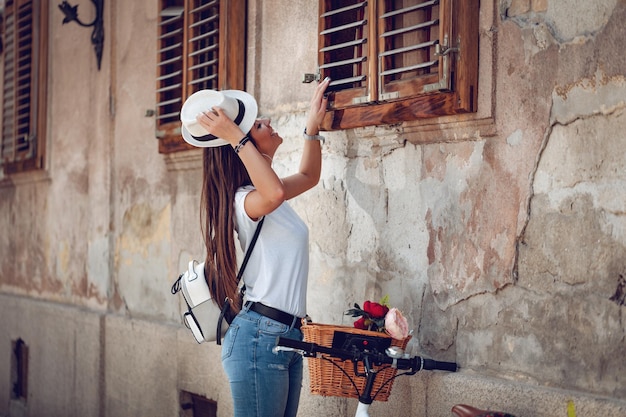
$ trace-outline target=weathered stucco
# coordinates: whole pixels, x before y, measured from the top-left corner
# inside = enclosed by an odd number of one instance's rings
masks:
[[[326,133],[322,178],[317,187],[291,203],[310,227],[311,251],[308,312],[318,323],[352,323],[343,313],[352,303],[389,295],[391,303],[406,312],[415,335],[408,348],[429,357],[458,362],[462,369],[456,374],[426,373],[396,380],[390,402],[373,404],[372,415],[449,416],[452,405],[463,402],[484,408],[503,409],[520,417],[566,415],[573,406],[579,416],[623,416],[626,412],[626,115],[626,55],[621,52],[626,41],[626,0],[482,0],[481,4],[478,109],[476,114]],[[47,161],[45,171],[0,178],[0,369],[0,416],[163,416],[180,414],[179,390],[186,390],[217,401],[219,417],[232,415],[230,395],[219,360],[219,346],[197,346],[180,322],[178,298],[170,295],[170,285],[191,258],[204,258],[199,215],[201,152],[159,155],[152,111],[155,105],[157,0],[105,2],[105,46],[102,69],[98,71],[86,28],[62,24],[62,14],[50,3]],[[302,0],[248,1],[247,89],[257,97],[262,111],[285,140],[273,164],[280,174],[292,173],[298,165],[302,130],[313,85],[301,84],[302,73],[316,71],[317,2]],[[26,404],[12,399],[12,342],[20,338],[29,346],[29,392]],[[306,380],[300,415],[353,415],[355,401],[310,396]],[[84,21],[93,13],[91,1],[76,1]]]

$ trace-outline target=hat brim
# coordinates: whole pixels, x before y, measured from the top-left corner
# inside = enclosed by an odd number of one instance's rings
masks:
[[[258,114],[258,106],[254,97],[246,92],[238,90],[222,90],[221,93],[225,95],[239,100],[243,105],[244,113],[238,125],[242,131],[246,134],[250,131],[253,126]],[[208,134],[205,136],[194,136],[182,124],[181,129],[182,135],[184,140],[193,146],[200,147],[215,147],[227,145],[230,143],[224,139]]]

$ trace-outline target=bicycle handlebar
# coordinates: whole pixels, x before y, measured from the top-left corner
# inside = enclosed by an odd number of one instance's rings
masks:
[[[319,346],[314,343],[300,341],[293,339],[279,336],[277,339],[276,345],[290,348],[303,351],[308,353],[313,354],[317,351],[316,346]]]
[[[458,369],[458,365],[453,362],[447,362],[437,361],[430,359],[426,359],[422,358],[423,364],[423,368],[421,369],[428,370],[440,370],[452,372],[456,372]]]
[[[277,337],[276,347],[284,347],[302,352],[306,356],[316,356],[319,354],[324,354],[345,360],[351,359],[356,360],[360,360],[368,358],[379,364],[389,364],[398,369],[403,370],[410,370],[414,372],[422,370],[440,370],[452,372],[457,372],[457,364],[453,362],[443,362],[430,359],[426,359],[419,356],[396,358],[390,356],[384,352],[361,350],[349,350],[327,347],[314,343],[300,341],[283,337]]]

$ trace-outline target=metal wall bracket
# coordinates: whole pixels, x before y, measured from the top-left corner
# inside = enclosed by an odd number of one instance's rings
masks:
[[[96,15],[93,22],[87,24],[81,21],[78,17],[77,6],[72,6],[66,1],[64,1],[58,5],[59,9],[65,14],[62,24],[65,24],[74,21],[81,26],[86,27],[94,27],[91,37],[91,42],[93,45],[96,55],[98,71],[99,69],[100,71],[104,40],[103,12],[104,4],[104,0],[92,0],[96,8]]]

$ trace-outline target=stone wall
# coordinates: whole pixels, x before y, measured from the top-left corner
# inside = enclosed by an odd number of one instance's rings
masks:
[[[372,414],[447,416],[456,402],[509,411],[519,417],[569,415],[573,409],[580,416],[620,416],[626,414],[626,329],[625,314],[626,240],[626,117],[626,57],[621,52],[625,39],[626,2],[622,0],[482,0],[480,17],[479,108],[477,114],[326,133],[321,184],[291,203],[311,228],[311,260],[308,312],[317,322],[351,324],[342,312],[353,303],[389,295],[390,302],[407,313],[414,333],[410,352],[460,363],[460,373],[424,373],[396,380],[390,402],[374,404]],[[62,25],[62,15],[50,4],[50,30],[48,148],[45,172],[0,178],[0,368],[0,416],[165,416],[180,413],[179,391],[191,392],[217,401],[219,417],[233,414],[216,345],[197,346],[180,322],[178,299],[170,295],[170,284],[191,258],[204,257],[199,225],[200,151],[165,156],[158,153],[154,119],[149,115],[155,104],[157,2],[109,0],[105,5],[105,49],[101,71],[97,69],[87,30],[76,25]],[[274,161],[278,173],[288,174],[297,166],[311,85],[301,84],[301,74],[316,70],[317,2],[302,0],[248,1],[247,89],[258,98],[262,115],[267,115],[285,140]],[[300,415],[353,415],[356,401],[308,395],[306,380]],[[29,348],[27,401],[11,399],[16,370],[11,344],[21,338]],[[93,8],[89,0],[76,1],[84,21]]]

